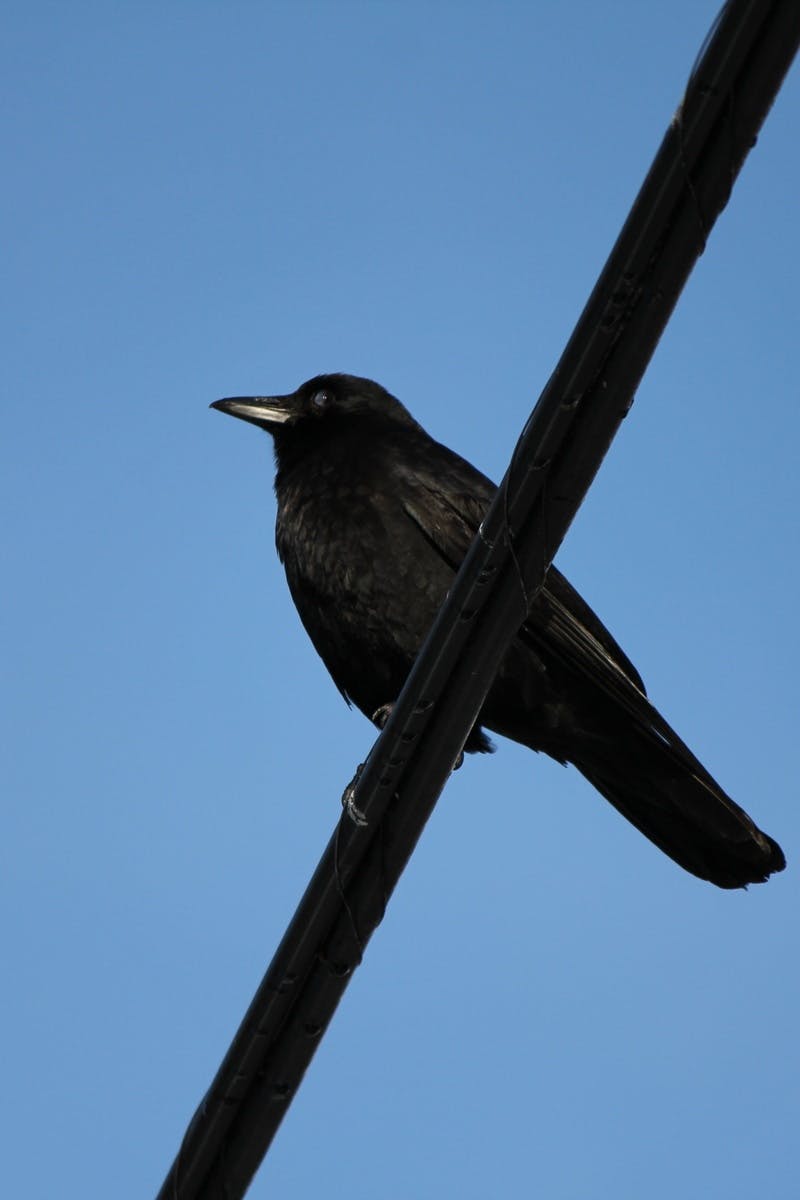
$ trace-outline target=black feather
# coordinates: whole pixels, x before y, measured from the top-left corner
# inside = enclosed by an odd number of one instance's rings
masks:
[[[276,456],[277,546],[302,623],[344,697],[369,717],[397,697],[414,659],[494,494],[494,485],[466,461],[430,437],[399,402],[376,383],[347,375],[326,375],[309,381],[289,396],[218,401],[216,407],[266,428],[273,436]],[[465,749],[475,752],[491,748],[482,726],[576,767],[626,818],[685,869],[726,889],[763,881],[786,865],[782,851],[718,785],[647,698],[640,675],[590,608],[554,566],[503,662]]]

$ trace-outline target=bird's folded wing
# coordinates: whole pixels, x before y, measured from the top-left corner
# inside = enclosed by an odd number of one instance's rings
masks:
[[[627,715],[642,734],[716,792],[718,785],[673,729],[650,702],[636,681],[639,675],[631,677],[607,646],[602,644],[586,626],[551,590],[549,580],[534,601],[534,620],[525,623],[520,631],[520,638],[541,654],[558,659],[568,668],[578,673],[583,681],[596,687],[610,702]]]
[[[645,686],[636,668],[594,612],[556,567],[552,564],[546,577],[545,590],[555,605],[592,636],[641,693],[646,694]]]
[[[639,673],[593,611],[555,566],[550,567],[544,586],[532,601],[530,618],[517,635],[543,658],[556,657],[630,716],[644,735],[672,754],[676,760],[716,788],[712,777],[648,700]],[[453,455],[456,462],[443,464],[439,473],[403,472],[403,506],[407,515],[441,557],[457,571],[494,494],[494,485],[467,463]]]
[[[463,460],[453,456],[455,462],[435,476],[418,472],[403,472],[403,505],[406,513],[430,544],[454,572],[458,570],[496,491],[492,483]],[[631,682],[638,693],[645,694],[645,688],[639,673],[597,616],[556,567],[550,566],[543,591],[548,596],[547,603],[534,598],[531,614],[536,622],[545,617],[552,622],[555,637],[578,652],[582,645],[596,659],[601,675],[616,679],[620,672]]]

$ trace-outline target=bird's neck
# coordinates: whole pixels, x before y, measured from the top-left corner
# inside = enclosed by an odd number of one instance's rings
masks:
[[[373,487],[379,491],[391,471],[391,465],[402,451],[401,445],[414,431],[403,429],[364,429],[362,425],[353,429],[321,422],[318,429],[303,429],[301,437],[290,429],[279,431],[275,439],[276,475],[275,487],[278,499],[298,490],[313,494],[318,502],[324,503],[330,494]]]

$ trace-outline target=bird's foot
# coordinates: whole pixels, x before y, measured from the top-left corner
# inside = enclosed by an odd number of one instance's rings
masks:
[[[381,731],[384,728],[394,707],[394,703],[387,703],[382,705],[372,714],[371,720]],[[462,766],[464,759],[464,752],[462,751],[459,755],[454,764],[452,770],[456,771]]]
[[[341,799],[342,807],[349,818],[359,827],[366,827],[368,822],[364,814],[355,804],[355,792],[357,784],[363,770],[364,765],[362,762],[358,767],[354,776],[343,792]],[[383,729],[394,707],[394,702],[382,705],[372,714],[371,721],[377,726],[379,730]]]
[[[355,805],[355,792],[356,786],[363,770],[364,765],[363,763],[358,766],[354,776],[343,792],[341,799],[342,806],[346,814],[357,827],[365,827],[368,823],[364,813]]]
[[[376,725],[379,730],[383,730],[394,707],[394,702],[381,705],[372,715],[371,719],[372,723]]]

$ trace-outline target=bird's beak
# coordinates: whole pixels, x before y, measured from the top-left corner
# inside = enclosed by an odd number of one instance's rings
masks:
[[[218,400],[212,403],[210,407],[257,425],[268,430],[275,425],[281,425],[291,420],[295,414],[295,397],[291,395],[272,397],[233,397]]]

